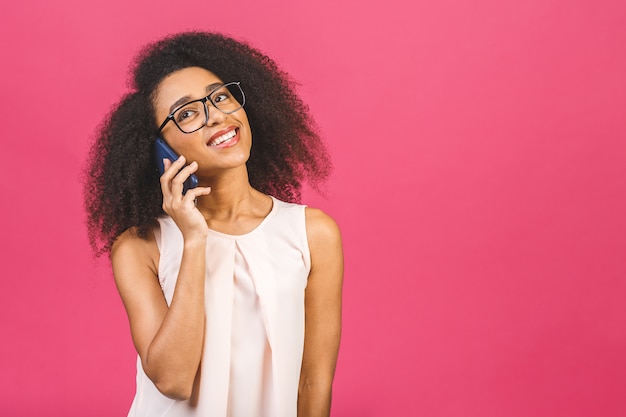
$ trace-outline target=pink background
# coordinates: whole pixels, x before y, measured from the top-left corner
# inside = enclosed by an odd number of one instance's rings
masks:
[[[193,28],[221,31],[250,41],[273,57],[295,77],[332,150],[336,169],[325,198],[308,192],[306,201],[333,214],[343,229],[346,252],[344,331],[335,385],[333,417],[402,416],[625,416],[626,410],[626,7],[624,1],[561,0],[499,1],[492,0],[284,1],[243,0],[238,2],[86,0],[55,1],[4,2],[0,16],[2,145],[2,292],[0,360],[0,416],[125,416],[134,392],[134,353],[125,316],[106,260],[93,261],[84,231],[79,173],[95,126],[125,90],[128,64],[140,46],[167,33]]]

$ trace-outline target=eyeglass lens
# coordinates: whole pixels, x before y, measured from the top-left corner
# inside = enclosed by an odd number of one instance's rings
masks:
[[[207,98],[193,101],[186,104],[174,112],[173,117],[174,121],[183,132],[190,133],[200,129],[208,122],[208,116],[209,112],[205,105],[208,106],[212,105],[224,113],[229,114],[234,112],[242,108],[245,101],[244,95],[238,83],[227,83],[211,93]],[[209,100],[211,104],[205,102]]]

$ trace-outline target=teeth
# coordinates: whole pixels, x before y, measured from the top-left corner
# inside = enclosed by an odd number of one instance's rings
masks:
[[[236,135],[236,130],[234,129],[220,136],[214,140],[210,143],[210,146],[216,146],[227,141],[232,138]]]

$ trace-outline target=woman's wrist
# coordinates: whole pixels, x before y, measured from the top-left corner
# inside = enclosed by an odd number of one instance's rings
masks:
[[[197,232],[192,234],[186,235],[183,236],[184,246],[185,249],[190,249],[195,248],[202,247],[206,246],[206,241],[208,233]]]

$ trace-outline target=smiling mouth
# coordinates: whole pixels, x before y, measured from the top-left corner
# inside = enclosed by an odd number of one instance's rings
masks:
[[[235,141],[233,139],[237,136],[238,130],[239,129],[233,129],[221,135],[214,139],[209,142],[209,146],[216,147],[221,146],[219,145],[226,146],[230,144]]]

